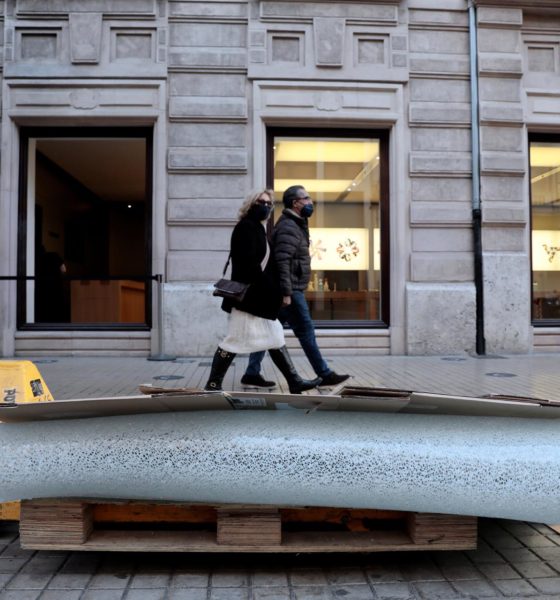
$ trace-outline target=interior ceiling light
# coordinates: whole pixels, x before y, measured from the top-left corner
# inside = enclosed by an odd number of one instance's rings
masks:
[[[276,140],[275,162],[310,162],[343,163],[367,163],[378,156],[379,150],[379,143],[375,140],[351,141],[313,140]]]

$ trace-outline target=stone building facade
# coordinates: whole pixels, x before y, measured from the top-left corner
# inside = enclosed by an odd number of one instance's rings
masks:
[[[535,320],[535,296],[531,259],[532,220],[530,140],[555,148],[560,130],[560,1],[478,0],[470,10],[466,0],[309,0],[0,0],[3,25],[0,202],[0,274],[21,276],[19,281],[0,281],[1,352],[3,356],[65,353],[143,355],[161,351],[184,356],[210,355],[223,331],[226,318],[210,293],[227,257],[230,233],[242,200],[249,189],[273,184],[275,160],[270,153],[274,139],[327,138],[362,139],[370,130],[381,145],[383,216],[380,222],[383,310],[360,313],[359,297],[350,318],[320,319],[317,330],[321,348],[350,353],[439,354],[475,353],[478,333],[488,353],[521,353],[560,348],[560,323],[554,314]],[[69,265],[67,273],[91,279],[134,269],[132,276],[163,274],[162,286],[146,279],[145,319],[74,315],[82,281],[70,281],[72,316],[38,318],[38,280],[22,279],[38,275],[40,245]],[[479,176],[482,274],[477,288],[473,230],[473,163]],[[118,266],[108,270],[89,257],[97,242],[91,231],[99,226],[110,246],[108,260]],[[86,218],[66,205],[91,197]],[[473,93],[478,94],[476,132],[479,150],[473,152]],[[138,237],[126,217],[125,203],[131,212],[138,208]],[[141,180],[147,182],[132,201],[126,193]],[[129,263],[118,260],[132,250],[133,238],[140,241]],[[113,210],[100,205],[114,199],[124,203]],[[340,291],[327,288],[333,303]],[[476,33],[476,53],[469,48]]]

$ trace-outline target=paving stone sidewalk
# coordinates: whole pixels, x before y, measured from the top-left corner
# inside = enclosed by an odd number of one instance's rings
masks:
[[[0,524],[0,600],[337,600],[434,600],[520,598],[560,599],[560,535],[546,525],[481,518],[478,550],[468,552],[415,552],[378,554],[256,555],[211,555],[24,551],[19,546],[16,523]],[[506,393],[560,399],[560,355],[541,355],[479,358],[467,357],[364,357],[328,356],[334,370],[355,375],[351,383],[460,394]],[[210,358],[179,358],[173,362],[153,362],[140,358],[41,358],[36,361],[54,396],[59,399],[134,394],[139,383],[197,387],[203,385],[208,375]],[[231,389],[240,389],[239,379],[246,364],[246,357],[238,357],[225,383]],[[264,375],[280,382],[279,375],[267,358],[264,364]],[[303,358],[295,358],[305,376],[312,374]]]

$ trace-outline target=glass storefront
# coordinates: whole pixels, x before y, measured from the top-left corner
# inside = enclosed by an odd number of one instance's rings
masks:
[[[22,227],[20,246],[20,273],[30,278],[18,288],[20,297],[18,320],[22,326],[57,327],[147,325],[146,300],[150,282],[146,277],[150,250],[148,186],[150,144],[148,131],[135,130],[131,135],[119,135],[121,131],[82,130],[64,135],[63,131],[24,130],[22,148],[22,171],[25,175],[20,211]]]
[[[532,228],[532,314],[534,322],[542,324],[560,320],[560,142],[548,141],[534,137],[530,143],[531,216]]]
[[[337,324],[388,324],[388,314],[384,310],[385,264],[387,257],[382,249],[386,247],[386,226],[385,185],[386,139],[384,135],[326,135],[288,134],[279,131],[272,134],[273,187],[278,202],[275,218],[279,217],[283,207],[281,203],[283,191],[293,185],[302,184],[314,201],[314,213],[309,220],[311,242],[312,274],[306,296],[313,318],[320,325]]]

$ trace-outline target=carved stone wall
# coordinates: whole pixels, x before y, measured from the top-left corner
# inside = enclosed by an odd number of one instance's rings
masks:
[[[301,0],[0,0],[2,84],[2,147],[0,201],[0,271],[15,273],[17,240],[18,126],[28,124],[141,124],[154,126],[153,271],[166,273],[164,335],[167,351],[181,355],[210,354],[224,331],[225,317],[209,293],[226,259],[230,234],[245,192],[266,182],[265,140],[267,126],[389,129],[391,324],[387,331],[358,332],[366,351],[433,355],[475,351],[475,310],[471,192],[472,153],[467,0]],[[545,13],[538,3],[477,0],[481,140],[480,159],[483,220],[485,332],[488,352],[528,352],[533,345],[530,321],[529,188],[527,169],[527,131],[560,131],[560,1],[548,0]],[[0,351],[9,356],[26,335],[15,330],[15,287],[0,286]],[[349,330],[329,331],[323,337],[325,350],[355,351]],[[29,350],[34,341],[19,344]]]

